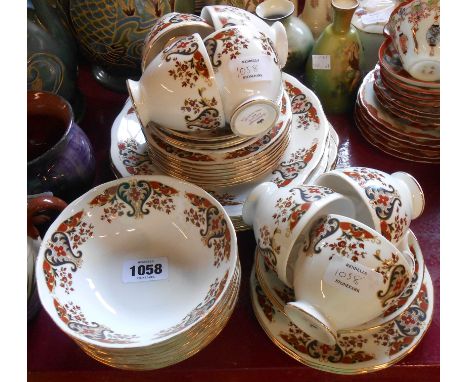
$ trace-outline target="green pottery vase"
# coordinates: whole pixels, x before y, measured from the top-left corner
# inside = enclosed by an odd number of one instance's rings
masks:
[[[256,15],[266,22],[270,25],[277,21],[281,22],[285,28],[288,41],[288,55],[286,64],[282,70],[293,75],[300,75],[312,49],[314,41],[313,36],[309,28],[304,22],[294,15],[295,7],[293,2],[286,0],[267,0],[256,6]]]
[[[332,0],[332,6],[334,13],[333,23],[327,26],[316,42],[306,65],[305,76],[305,82],[318,96],[326,112],[338,114],[350,111],[354,105],[356,93],[362,77],[363,54],[362,47],[357,31],[351,24],[351,20],[355,11],[359,4],[357,0]]]

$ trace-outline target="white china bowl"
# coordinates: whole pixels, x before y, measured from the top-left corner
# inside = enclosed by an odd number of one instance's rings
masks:
[[[43,240],[37,260],[36,274],[40,299],[46,311],[60,328],[74,339],[91,345],[109,348],[132,348],[159,344],[186,332],[200,321],[216,307],[228,289],[235,270],[238,257],[236,237],[233,225],[222,207],[214,198],[197,186],[168,177],[147,175],[130,177],[97,186],[70,204],[50,227]],[[162,279],[146,279],[148,274]]]

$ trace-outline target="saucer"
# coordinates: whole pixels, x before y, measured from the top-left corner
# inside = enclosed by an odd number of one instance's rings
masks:
[[[420,342],[430,325],[433,313],[434,301],[432,281],[426,268],[421,288],[409,307],[393,320],[381,326],[356,333],[338,333],[338,343],[334,346],[325,345],[304,333],[287,318],[281,311],[277,309],[264,292],[259,283],[254,268],[251,273],[250,282],[251,298],[254,312],[261,326],[273,343],[290,356],[300,362],[313,368],[332,373],[352,375],[371,372],[386,368],[399,361],[411,352]]]
[[[406,249],[413,254],[415,261],[415,272],[410,282],[400,297],[391,304],[388,307],[384,313],[378,317],[358,327],[339,331],[340,334],[360,331],[384,325],[395,318],[402,310],[407,309],[416,297],[422,285],[425,268],[423,255],[416,237],[410,229],[406,236],[407,244]],[[275,308],[283,313],[285,304],[295,300],[294,290],[283,283],[270,268],[266,260],[268,257],[262,256],[258,246],[255,255],[255,266],[257,279],[262,289]]]
[[[240,226],[248,228],[241,220],[243,204],[252,189],[262,182],[271,181],[282,187],[287,185],[302,184],[321,174],[315,171],[319,164],[324,165],[323,158],[328,165],[328,148],[337,146],[337,136],[326,118],[319,100],[313,92],[290,75],[283,73],[283,78],[286,91],[290,99],[293,116],[291,124],[291,139],[277,166],[266,174],[247,183],[229,187],[207,189],[223,206],[232,220],[237,222],[236,229]],[[110,149],[111,163],[116,176],[123,177],[138,174],[162,174],[161,170],[154,165],[149,156],[146,141],[137,118],[131,106],[131,102],[127,101],[122,110],[113,123],[111,134],[111,145]],[[333,136],[332,143],[328,143],[328,136]],[[336,153],[332,160],[333,164],[336,159]],[[321,166],[324,170],[328,166]],[[332,152],[337,152],[335,147]]]

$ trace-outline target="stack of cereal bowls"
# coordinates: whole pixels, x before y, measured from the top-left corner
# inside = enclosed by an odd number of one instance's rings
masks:
[[[287,54],[287,38],[283,26],[279,23],[272,27],[245,11],[232,7],[205,7],[202,13],[208,17],[208,21],[195,15],[171,13],[158,20],[146,39],[142,59],[143,74],[139,81],[128,81],[128,88],[134,109],[137,114],[147,141],[151,159],[164,173],[206,187],[224,187],[245,183],[266,174],[276,166],[289,144],[292,117],[290,100],[284,89],[281,69]],[[227,22],[226,15],[238,16],[243,15],[237,23]]]
[[[403,159],[417,162],[438,163],[440,159],[440,122],[439,41],[439,26],[440,10],[438,1],[413,0],[402,4],[393,12],[386,27],[387,38],[381,46],[379,52],[379,63],[365,78],[359,90],[355,111],[356,124],[364,137],[376,147],[387,153]]]
[[[251,275],[251,294],[254,311],[261,326],[276,345],[297,360],[314,368],[338,374],[356,374],[374,371],[390,366],[404,357],[418,344],[427,330],[431,321],[434,301],[432,283],[416,238],[409,228],[410,222],[422,213],[424,206],[424,196],[417,181],[407,173],[397,172],[390,175],[375,169],[354,167],[334,170],[323,174],[316,179],[313,185],[302,185],[278,190],[273,184],[265,183],[257,187],[249,197],[244,208],[244,220],[253,226],[257,242],[255,265]]]
[[[198,187],[166,176],[136,176],[103,184],[91,190],[70,204],[50,227],[45,236],[38,255],[36,273],[39,295],[43,306],[54,322],[90,356],[107,365],[122,369],[145,370],[161,368],[181,361],[196,353],[210,343],[224,327],[233,311],[239,293],[240,271],[234,227],[222,207],[214,198]]]

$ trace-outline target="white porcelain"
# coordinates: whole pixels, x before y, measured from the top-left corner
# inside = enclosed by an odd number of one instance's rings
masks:
[[[168,46],[153,59],[143,73],[139,81],[126,80],[130,97],[143,126],[152,121],[169,129],[187,132],[210,130],[224,127],[226,121],[223,110],[221,95],[217,85],[214,72],[207,51],[199,34],[195,34],[178,39]]]
[[[431,342],[424,342],[423,338],[430,327],[434,311],[434,293],[432,281],[429,273],[424,266],[424,281],[417,291],[414,299],[410,300],[408,304],[402,301],[404,306],[403,311],[384,325],[368,328],[356,332],[350,331],[339,332],[337,345],[331,346],[320,342],[317,338],[311,337],[300,329],[284,315],[282,311],[274,306],[269,297],[258,282],[254,269],[252,269],[250,281],[250,289],[252,300],[253,310],[262,328],[276,346],[297,361],[310,367],[330,373],[349,375],[363,374],[378,371],[397,363],[409,354],[418,346],[432,346]],[[283,306],[287,302],[281,293],[281,299]],[[375,380],[379,379],[376,374]]]
[[[296,301],[288,303],[285,308],[285,312],[296,325],[311,336],[326,344],[335,345],[337,338],[337,331],[355,327],[380,316],[393,301],[400,296],[408,284],[414,273],[414,259],[408,251],[401,252],[380,234],[363,224],[346,216],[331,214],[316,221],[315,225],[309,228],[308,237],[302,248],[294,265],[293,282]]]
[[[264,21],[252,13],[240,8],[224,5],[214,5],[212,6],[205,6],[201,12],[201,17],[203,18],[217,30],[230,26],[243,25],[248,27],[253,30],[257,30],[266,35],[271,41],[277,53],[280,66],[282,69],[286,63],[288,54],[288,42],[285,27],[279,22],[275,22],[270,26]]]
[[[422,81],[438,81],[440,78],[440,4],[439,0],[413,0],[401,4],[394,11],[390,17],[389,21],[385,28],[386,33],[391,36],[394,47],[398,50],[402,64],[406,71],[415,78]]]
[[[206,23],[204,19],[194,14],[187,14],[175,12],[171,12],[164,15],[159,18],[148,33],[143,44],[142,61],[142,72],[149,64],[167,45],[173,42],[175,38],[183,37],[197,33],[203,38],[214,31],[213,27],[207,23]]]
[[[277,54],[270,39],[263,33],[247,26],[232,26],[218,30],[204,39],[220,92],[225,115],[232,131],[239,136],[259,136],[274,126],[279,116],[279,107],[282,90],[282,76]]]
[[[410,174],[403,172],[396,172],[391,175],[375,169],[364,167],[348,167],[336,169],[321,175],[314,182],[318,185],[328,187],[352,199],[356,209],[356,219],[382,234],[388,240],[398,246],[408,229],[411,222],[422,214],[424,207],[424,196],[421,186]]]
[[[247,197],[254,187],[263,182],[275,182],[279,187],[292,186],[309,182],[324,172],[327,167],[327,158],[322,162],[325,153],[329,152],[327,144],[327,137],[337,135],[332,129],[324,113],[319,100],[315,94],[291,75],[283,73],[284,87],[290,99],[292,115],[291,136],[290,143],[279,161],[277,166],[267,174],[257,180],[244,184],[228,187],[210,188],[209,192],[219,200],[226,210],[231,218],[241,220],[242,212],[242,207]],[[127,101],[113,123],[111,131],[110,158],[116,177],[146,174],[162,175],[161,170],[151,162],[148,153],[147,142],[131,102]],[[336,149],[337,143],[334,143],[330,159],[330,164],[334,163],[337,154]]]
[[[398,317],[403,311],[407,309],[417,296],[421,288],[425,269],[424,259],[417,239],[413,232],[409,230],[405,239],[405,245],[401,248],[412,255],[411,263],[414,258],[415,269],[411,280],[400,296],[387,306],[384,312],[373,320],[368,321],[362,325],[347,329],[338,330],[338,336],[343,335],[371,330],[386,325],[392,320]],[[278,279],[274,273],[269,268],[263,257],[256,249],[255,262],[255,270],[259,281],[264,291],[269,297],[274,306],[284,314],[286,304],[295,301],[295,293],[293,289],[288,287]]]
[[[281,281],[289,286],[293,286],[293,272],[295,262],[310,227],[323,216],[333,213],[337,213],[354,217],[354,207],[350,199],[329,188],[312,185],[301,185],[279,188],[273,182],[265,182],[253,189],[244,204],[242,212],[243,221],[248,225],[252,226],[259,249]]]
[[[46,311],[57,325],[72,338],[92,345],[110,348],[135,348],[163,343],[186,332],[219,305],[230,285],[238,260],[236,236],[233,225],[222,206],[210,195],[198,187],[169,177],[148,175],[123,178],[97,186],[70,204],[50,227],[43,240],[37,262],[36,273],[40,299]]]

